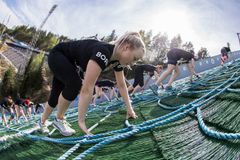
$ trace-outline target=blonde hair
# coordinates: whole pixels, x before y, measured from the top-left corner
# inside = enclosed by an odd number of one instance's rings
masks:
[[[155,67],[161,69],[163,69],[163,65],[161,63],[160,65],[156,65]]]
[[[116,49],[117,47],[117,49],[121,47],[124,44],[129,44],[131,49],[137,49],[142,48],[143,50],[143,54],[145,54],[146,50],[145,45],[142,39],[140,34],[137,32],[128,32],[126,33],[114,42],[115,46]]]

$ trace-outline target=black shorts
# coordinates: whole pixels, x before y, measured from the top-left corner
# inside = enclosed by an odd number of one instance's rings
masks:
[[[114,82],[113,82],[109,80],[101,80],[103,81],[98,81],[96,82],[96,86],[101,87],[108,87],[113,88],[114,86]]]
[[[177,55],[178,53],[171,51],[170,50],[167,54],[168,61],[167,64],[171,64],[176,66],[178,61],[181,59],[184,59],[188,64],[190,62],[193,57],[194,59],[194,55],[191,54],[190,56],[190,53],[185,56],[180,57]]]
[[[134,82],[133,86],[134,88],[138,85],[142,87],[144,85],[144,81],[143,70],[141,69],[136,68],[134,78]]]
[[[11,112],[10,108],[5,106],[6,105],[0,105],[0,108],[3,109],[8,110],[6,111]]]
[[[228,57],[228,53],[226,49],[224,48],[222,48],[221,51],[221,56],[224,57],[224,56]]]
[[[73,101],[77,96],[79,93],[80,89],[82,85],[82,81],[80,76],[79,74],[78,67],[71,62],[62,52],[55,50],[54,50],[49,54],[48,59],[48,63],[50,68],[54,75],[52,83],[52,88],[50,96],[48,102],[50,106],[54,108],[57,105],[59,96],[62,92],[62,95],[65,99],[69,101]]]
[[[18,100],[15,101],[15,104],[19,106],[23,105],[23,100],[18,99]]]

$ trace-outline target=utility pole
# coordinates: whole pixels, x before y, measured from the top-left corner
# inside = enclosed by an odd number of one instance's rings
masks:
[[[29,59],[32,55],[32,52],[34,49],[37,41],[40,35],[41,31],[41,30],[46,22],[50,16],[54,11],[56,9],[57,5],[55,5],[57,4],[53,5],[48,14],[42,22],[40,26],[37,29],[31,40],[30,45],[27,50],[26,54]],[[24,73],[25,69],[25,66],[19,69],[19,73],[20,75]]]
[[[240,33],[237,33],[238,38],[239,42],[239,46],[240,44]]]
[[[34,35],[30,43],[30,49],[28,49],[28,52],[27,52],[30,57],[32,53],[32,49],[34,49],[37,41],[40,35],[40,32],[46,22],[50,16],[54,11],[56,9],[57,5],[55,5],[57,4],[53,5],[45,19],[44,19]]]

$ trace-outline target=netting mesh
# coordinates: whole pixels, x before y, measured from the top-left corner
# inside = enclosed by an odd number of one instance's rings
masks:
[[[87,155],[84,159],[158,159],[162,160],[167,159],[205,159],[238,159],[240,155],[240,144],[239,140],[220,140],[205,135],[200,128],[194,111],[190,111],[186,116],[174,121],[155,127],[146,131],[137,133],[132,136],[110,143]],[[144,95],[138,95],[132,100],[139,119],[133,120],[129,120],[130,124],[134,125],[138,125],[163,116],[173,112],[173,110],[165,109],[158,105],[158,99],[160,98],[162,104],[172,107],[186,105],[193,102],[204,95],[208,93],[220,83],[224,83],[229,78],[238,70],[238,66],[240,62],[237,61],[229,66],[230,71],[224,73],[224,69],[221,73],[209,71],[206,75],[202,75],[202,79],[196,84],[182,84],[188,88],[186,90],[182,89],[167,94],[163,91],[159,97],[152,94],[150,90],[146,91]],[[240,82],[238,81],[229,87],[237,90],[223,92],[206,103],[201,107],[202,111],[202,115],[206,124],[213,130],[228,133],[240,133],[240,102],[238,90],[240,87]],[[1,142],[0,152],[2,159],[57,159],[73,146],[65,144],[47,142],[42,140],[34,141],[22,135],[20,138],[11,138]],[[124,120],[127,114],[122,102],[115,101],[111,102],[105,102],[96,107],[91,107],[87,115],[87,126],[92,126],[97,123],[99,125],[91,131],[95,135],[125,128]],[[76,137],[84,136],[79,129],[77,121],[77,108],[73,107],[68,110],[66,116],[68,121],[77,132]],[[83,144],[66,159],[72,159],[92,147],[95,144]],[[32,119],[32,124],[22,125],[14,125],[10,127],[21,130],[33,128],[40,115]],[[13,135],[18,132],[7,132],[6,129],[0,128],[0,136]],[[63,137],[56,131],[50,137],[54,139]],[[108,115],[112,111],[118,111],[113,113],[102,122],[98,122]],[[36,132],[31,135],[45,136]],[[212,94],[202,99],[205,100],[213,95]],[[238,72],[235,77],[240,77]],[[54,129],[50,125],[49,129]],[[53,116],[49,118],[52,120]]]

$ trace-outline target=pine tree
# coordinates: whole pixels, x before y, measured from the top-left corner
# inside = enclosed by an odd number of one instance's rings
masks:
[[[16,92],[17,88],[16,90],[16,85],[14,84],[16,84],[15,80],[16,74],[14,68],[10,66],[8,70],[5,72],[1,85],[1,96],[4,97],[9,95],[14,96],[15,96]]]
[[[20,88],[20,92],[21,96],[27,96],[31,97],[32,94],[36,91],[40,89],[41,89],[43,80],[42,75],[42,68],[44,61],[44,55],[45,54],[41,53],[36,55],[33,54],[30,59],[28,64],[26,67],[23,80]]]

